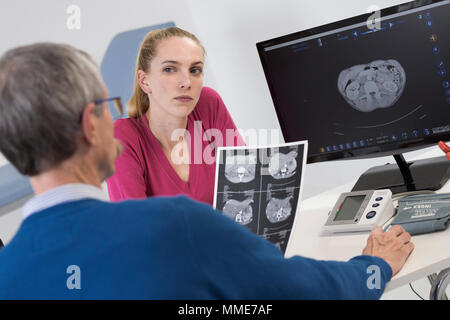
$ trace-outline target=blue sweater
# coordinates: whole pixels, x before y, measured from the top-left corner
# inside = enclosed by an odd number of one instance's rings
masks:
[[[14,238],[0,252],[0,299],[368,299],[379,298],[392,275],[391,267],[382,259],[369,256],[358,256],[347,262],[319,261],[301,257],[285,259],[276,247],[210,207],[193,201],[185,197],[171,198],[158,198],[111,203],[88,199],[61,204],[36,213],[25,219]],[[367,284],[369,276],[368,267],[372,265],[377,265],[381,271],[381,289],[369,289]],[[74,271],[68,266],[77,266],[78,271]]]

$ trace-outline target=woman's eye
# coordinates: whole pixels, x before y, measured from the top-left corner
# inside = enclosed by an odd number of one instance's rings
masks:
[[[174,68],[170,67],[167,67],[163,69],[163,72],[168,72],[169,73],[174,71]]]
[[[191,73],[194,74],[200,74],[202,73],[202,69],[200,68],[193,68],[195,69],[191,69]]]

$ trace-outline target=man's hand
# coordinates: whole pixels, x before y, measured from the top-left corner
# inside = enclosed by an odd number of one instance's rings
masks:
[[[391,267],[393,275],[397,274],[403,266],[410,254],[414,248],[414,244],[410,242],[412,236],[399,225],[395,225],[388,232],[383,232],[382,227],[376,227],[371,233],[367,241],[367,244],[363,251],[363,254],[375,256],[379,257],[385,260]]]

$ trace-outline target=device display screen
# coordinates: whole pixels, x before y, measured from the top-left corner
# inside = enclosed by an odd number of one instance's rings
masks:
[[[345,199],[339,208],[334,219],[334,221],[340,221],[353,220],[355,217],[363,201],[364,201],[365,195],[360,195],[362,196],[350,196],[345,198]]]
[[[368,29],[366,21],[291,40],[281,41],[263,48],[266,74],[268,79],[286,141],[295,141],[307,139],[309,156],[324,157],[328,154],[356,154],[353,150],[358,149],[358,154],[363,154],[365,150],[387,150],[406,141],[415,141],[450,132],[450,79],[448,73],[450,69],[450,32],[450,1],[445,1],[383,17],[378,29]]]

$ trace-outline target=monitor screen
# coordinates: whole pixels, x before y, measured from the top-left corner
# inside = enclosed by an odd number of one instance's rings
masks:
[[[258,43],[257,47],[285,141],[309,140],[308,163],[353,157],[368,157],[396,154],[429,146],[440,140],[450,140],[450,33],[450,1],[428,1],[411,2],[382,10],[377,14],[367,14]],[[372,21],[370,17],[380,18]]]

